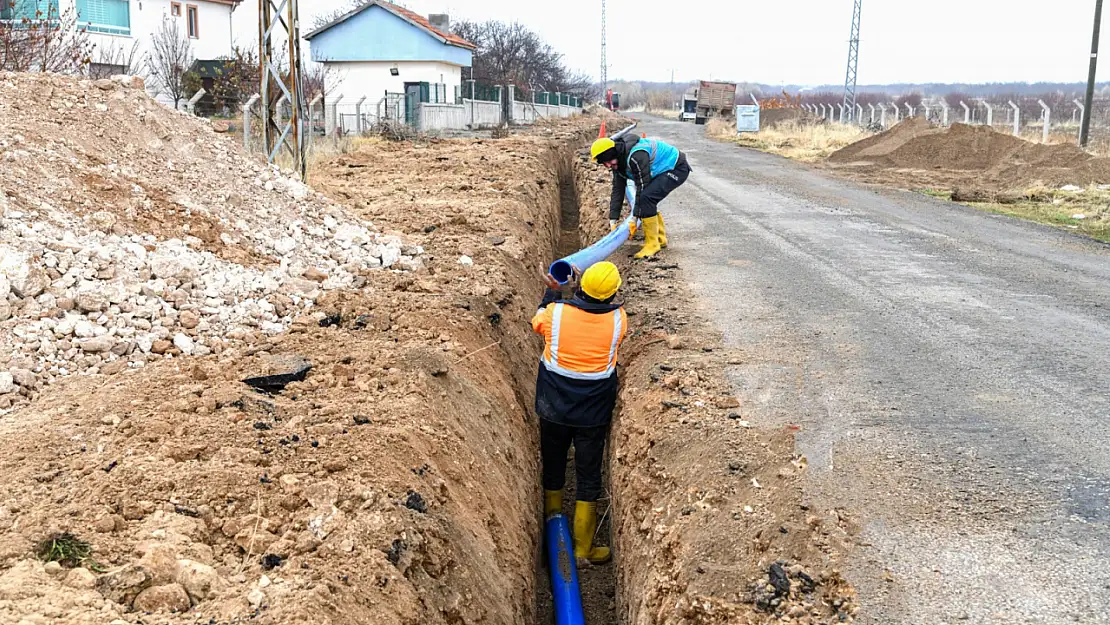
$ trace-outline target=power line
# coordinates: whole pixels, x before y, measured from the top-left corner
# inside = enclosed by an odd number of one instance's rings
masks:
[[[855,115],[856,107],[856,94],[860,28],[861,8],[862,0],[854,0],[853,16],[849,44],[848,60],[845,83],[843,104],[847,111],[847,119],[851,120]]]

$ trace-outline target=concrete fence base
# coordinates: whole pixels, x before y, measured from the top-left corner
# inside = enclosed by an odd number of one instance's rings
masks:
[[[461,104],[437,104],[423,103],[418,106],[416,124],[417,130],[423,132],[451,129],[455,130],[492,128],[503,124],[501,103],[478,100],[463,99]],[[513,102],[511,124],[531,124],[543,119],[565,118],[581,114],[581,109],[573,106],[536,104],[525,102]]]

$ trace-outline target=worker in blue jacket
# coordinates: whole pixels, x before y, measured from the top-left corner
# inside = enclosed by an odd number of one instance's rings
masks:
[[[598,138],[591,147],[591,155],[594,161],[602,164],[614,172],[609,215],[611,229],[616,227],[624,201],[626,184],[630,180],[635,184],[636,198],[633,215],[642,221],[645,237],[645,245],[634,257],[645,258],[653,256],[667,245],[665,226],[657,204],[686,181],[691,172],[686,155],[673,146],[657,138],[641,138],[631,135],[616,139]]]

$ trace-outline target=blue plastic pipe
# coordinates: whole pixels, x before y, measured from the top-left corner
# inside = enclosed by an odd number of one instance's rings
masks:
[[[545,528],[547,552],[552,582],[553,597],[556,625],[585,625],[579,585],[568,519],[562,514],[554,514],[546,520]]]
[[[565,284],[571,279],[574,266],[583,272],[594,264],[604,260],[622,246],[629,238],[631,234],[630,227],[635,218],[630,215],[624,222],[604,237],[589,247],[567,256],[552,263],[549,268],[549,273],[560,284]],[[635,194],[633,185],[630,180],[625,192],[630,206],[635,207]]]

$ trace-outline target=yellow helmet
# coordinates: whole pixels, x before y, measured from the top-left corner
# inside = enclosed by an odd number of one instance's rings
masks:
[[[612,262],[602,261],[592,265],[582,275],[579,286],[585,294],[595,299],[604,301],[610,299],[616,294],[622,283],[618,268]]]
[[[606,152],[615,149],[616,145],[613,139],[603,137],[594,141],[591,147],[591,158],[596,162],[598,162],[598,157]]]

